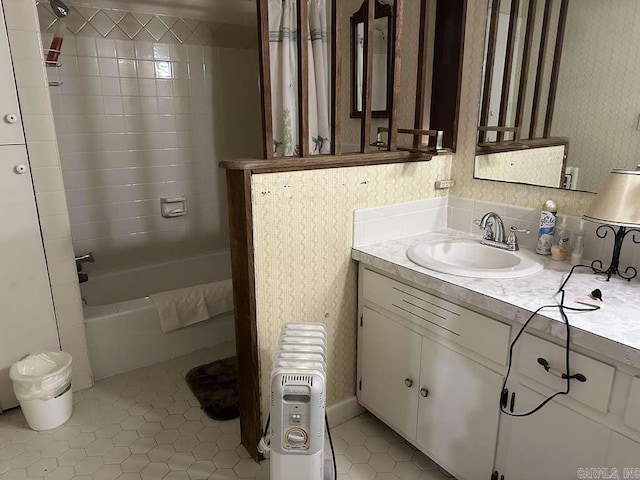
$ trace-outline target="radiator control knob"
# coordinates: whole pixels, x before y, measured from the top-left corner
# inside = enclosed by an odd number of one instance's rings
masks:
[[[307,437],[304,431],[296,429],[288,432],[286,436],[286,440],[290,445],[295,447],[305,445]]]

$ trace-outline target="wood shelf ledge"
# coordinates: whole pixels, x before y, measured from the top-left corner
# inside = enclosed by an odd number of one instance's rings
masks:
[[[523,150],[559,146],[567,146],[569,143],[569,139],[562,137],[550,137],[548,138],[543,138],[527,140],[521,140],[517,143],[513,142],[494,142],[486,144],[478,144],[476,148],[476,155],[484,155],[489,154]]]
[[[227,170],[237,170],[250,171],[255,174],[296,171],[376,165],[413,162],[429,161],[434,155],[430,153],[416,153],[404,151],[395,151],[393,152],[367,153],[358,153],[335,156],[329,155],[319,155],[312,157],[282,157],[270,160],[248,159],[224,160],[219,163],[220,167]]]

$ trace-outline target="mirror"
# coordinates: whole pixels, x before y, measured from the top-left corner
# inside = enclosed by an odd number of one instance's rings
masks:
[[[377,0],[375,3],[372,75],[372,117],[377,118],[385,118],[389,116],[389,102],[390,96],[388,79],[391,71],[392,25],[392,6],[384,4]],[[359,10],[351,16],[351,38],[352,58],[356,60],[351,64],[351,118],[362,118],[362,106],[364,63],[364,39],[365,35],[364,28],[367,12],[367,4],[365,0]]]
[[[607,2],[599,0],[490,0],[486,35],[482,101],[478,125],[478,141],[474,174],[475,178],[597,192],[612,168],[634,169],[640,162],[640,93],[637,81],[640,71],[640,34],[633,20],[640,15],[640,2],[633,0],[618,0]]]

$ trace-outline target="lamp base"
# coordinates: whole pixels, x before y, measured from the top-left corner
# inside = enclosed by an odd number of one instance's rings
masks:
[[[612,276],[617,275],[623,279],[630,281],[636,277],[638,273],[636,269],[632,266],[628,266],[624,271],[620,271],[619,267],[621,250],[626,234],[633,233],[632,239],[634,243],[640,244],[640,240],[636,238],[635,234],[640,233],[640,229],[630,229],[626,227],[618,227],[617,232],[614,227],[609,225],[601,225],[596,231],[596,235],[602,239],[606,238],[610,230],[614,235],[614,246],[610,267],[606,270],[603,269],[603,264],[601,260],[596,260],[591,263],[591,268],[595,274],[605,274],[608,282]]]

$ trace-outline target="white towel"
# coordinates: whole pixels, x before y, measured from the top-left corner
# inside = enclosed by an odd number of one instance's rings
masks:
[[[200,322],[221,314],[233,311],[233,297],[232,282],[230,279],[222,281],[155,294],[150,297],[156,306],[159,313],[162,331],[166,333]]]

